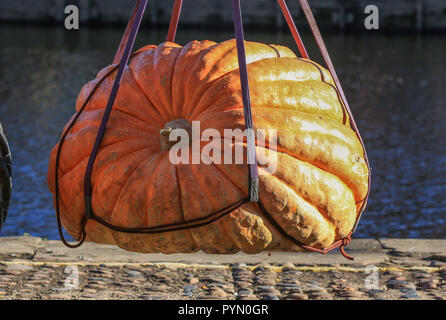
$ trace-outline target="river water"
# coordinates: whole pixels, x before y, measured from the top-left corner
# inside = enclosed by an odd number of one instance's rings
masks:
[[[368,151],[373,173],[372,191],[367,209],[357,230],[355,237],[446,238],[446,87],[445,83],[446,59],[446,42],[442,36],[364,34],[358,35],[326,35],[326,42],[342,82]],[[74,102],[82,85],[94,77],[97,71],[111,61],[121,34],[120,29],[101,29],[70,31],[60,29],[8,26],[0,26],[0,118],[9,140],[14,158],[14,189],[10,213],[1,235],[6,236],[29,234],[54,239],[58,238],[52,198],[47,188],[46,175],[50,150],[56,143],[63,127],[74,111]],[[182,45],[193,39],[209,39],[220,41],[233,37],[231,32],[186,30],[179,32],[177,40]],[[287,45],[296,50],[289,34],[285,32],[271,33],[247,31],[245,36],[249,40]],[[141,30],[135,49],[145,44],[162,42],[165,35],[164,31]],[[314,60],[321,61],[309,34],[303,34]]]

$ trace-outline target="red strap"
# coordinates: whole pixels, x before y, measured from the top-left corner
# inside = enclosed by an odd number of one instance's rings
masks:
[[[168,32],[167,39],[168,42],[174,42],[175,40],[177,30],[180,16],[181,13],[183,0],[175,0],[175,1],[172,13]]]
[[[368,168],[369,172],[368,186],[369,186],[367,194],[363,202],[356,220],[355,224],[353,228],[352,233],[356,230],[358,224],[364,210],[370,193],[371,177],[370,170],[370,166],[367,154],[363,140],[360,134],[355,121],[349,105],[342,87],[329,54],[316,22],[310,7],[307,0],[299,0],[300,4],[302,8],[314,37],[317,44],[325,62],[330,72],[334,82],[340,94],[343,103],[345,107],[350,118],[350,122],[361,144],[363,149],[364,159]]]
[[[141,0],[137,0],[137,2],[135,6],[127,26],[125,31],[121,39],[121,41],[118,48],[113,61],[113,64],[118,64],[121,60],[124,52],[131,32],[134,22],[140,3]]]
[[[297,28],[286,4],[285,0],[278,0],[278,3],[283,13],[285,19],[297,45],[300,53],[303,58],[308,59],[309,59],[309,56],[304,45]]]

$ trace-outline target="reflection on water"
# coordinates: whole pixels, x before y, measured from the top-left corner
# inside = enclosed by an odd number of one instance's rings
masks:
[[[326,39],[368,150],[373,172],[372,192],[367,209],[356,233],[356,237],[409,237],[444,238],[446,234],[446,152],[445,141],[446,115],[444,73],[446,69],[446,43],[441,37],[381,36],[365,34],[361,36],[327,35]],[[122,30],[83,30],[79,32],[67,32],[60,30],[11,27],[1,26],[0,31],[0,119],[8,136],[14,158],[14,190],[10,214],[2,235],[21,235],[25,232],[53,239],[58,238],[52,200],[46,184],[47,163],[51,148],[57,141],[63,127],[74,111],[74,101],[82,85],[94,77],[98,70],[110,62]],[[233,37],[231,33],[190,31],[180,32],[177,40],[181,45],[192,39],[209,39],[220,41]],[[287,33],[246,33],[247,40],[284,44],[296,49]],[[164,32],[142,30],[136,48],[149,43],[163,42]],[[310,45],[309,49],[319,60],[315,47]],[[310,35],[304,35],[306,42],[312,44]]]

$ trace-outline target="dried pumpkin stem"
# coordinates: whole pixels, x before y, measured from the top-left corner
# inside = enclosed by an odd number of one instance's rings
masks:
[[[170,150],[170,148],[178,142],[178,140],[170,141],[170,136],[173,131],[178,129],[182,129],[187,131],[190,138],[192,135],[192,124],[188,121],[185,119],[177,119],[170,122],[166,123],[164,127],[160,130],[160,139],[161,149],[165,151]]]

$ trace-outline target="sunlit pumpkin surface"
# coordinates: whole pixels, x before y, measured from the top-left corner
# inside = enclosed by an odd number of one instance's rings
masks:
[[[93,196],[92,204],[95,215],[116,226],[136,228],[163,225],[204,217],[247,197],[249,176],[247,164],[171,164],[169,150],[162,147],[160,133],[167,123],[180,119],[200,121],[201,131],[211,128],[218,130],[244,128],[243,107],[235,39],[224,42],[194,41],[183,47],[173,43],[164,43],[159,46],[148,46],[131,61],[125,73],[92,174]],[[256,147],[259,159],[275,151],[275,172],[271,174],[260,165],[260,198],[268,212],[286,232],[304,244],[324,249],[350,232],[368,191],[368,171],[360,141],[352,129],[329,72],[315,62],[299,58],[287,47],[246,42],[246,52],[255,129],[276,129],[277,150],[266,150],[264,145]],[[251,254],[266,250],[298,251],[302,249],[289,241],[265,219],[256,204],[248,203],[223,218],[203,227],[160,234],[145,235],[114,232],[94,221],[87,221],[87,241],[117,245],[129,251],[170,253],[204,251],[210,253],[234,253],[241,250]],[[61,215],[63,224],[72,237],[79,238],[84,213],[83,180],[88,160],[114,80],[114,73],[105,79],[64,142],[59,169]],[[80,108],[99,79],[110,70],[111,66],[100,71],[97,78],[83,87],[77,100],[76,109]],[[54,182],[56,147],[52,151],[48,174],[49,189],[54,193]]]

